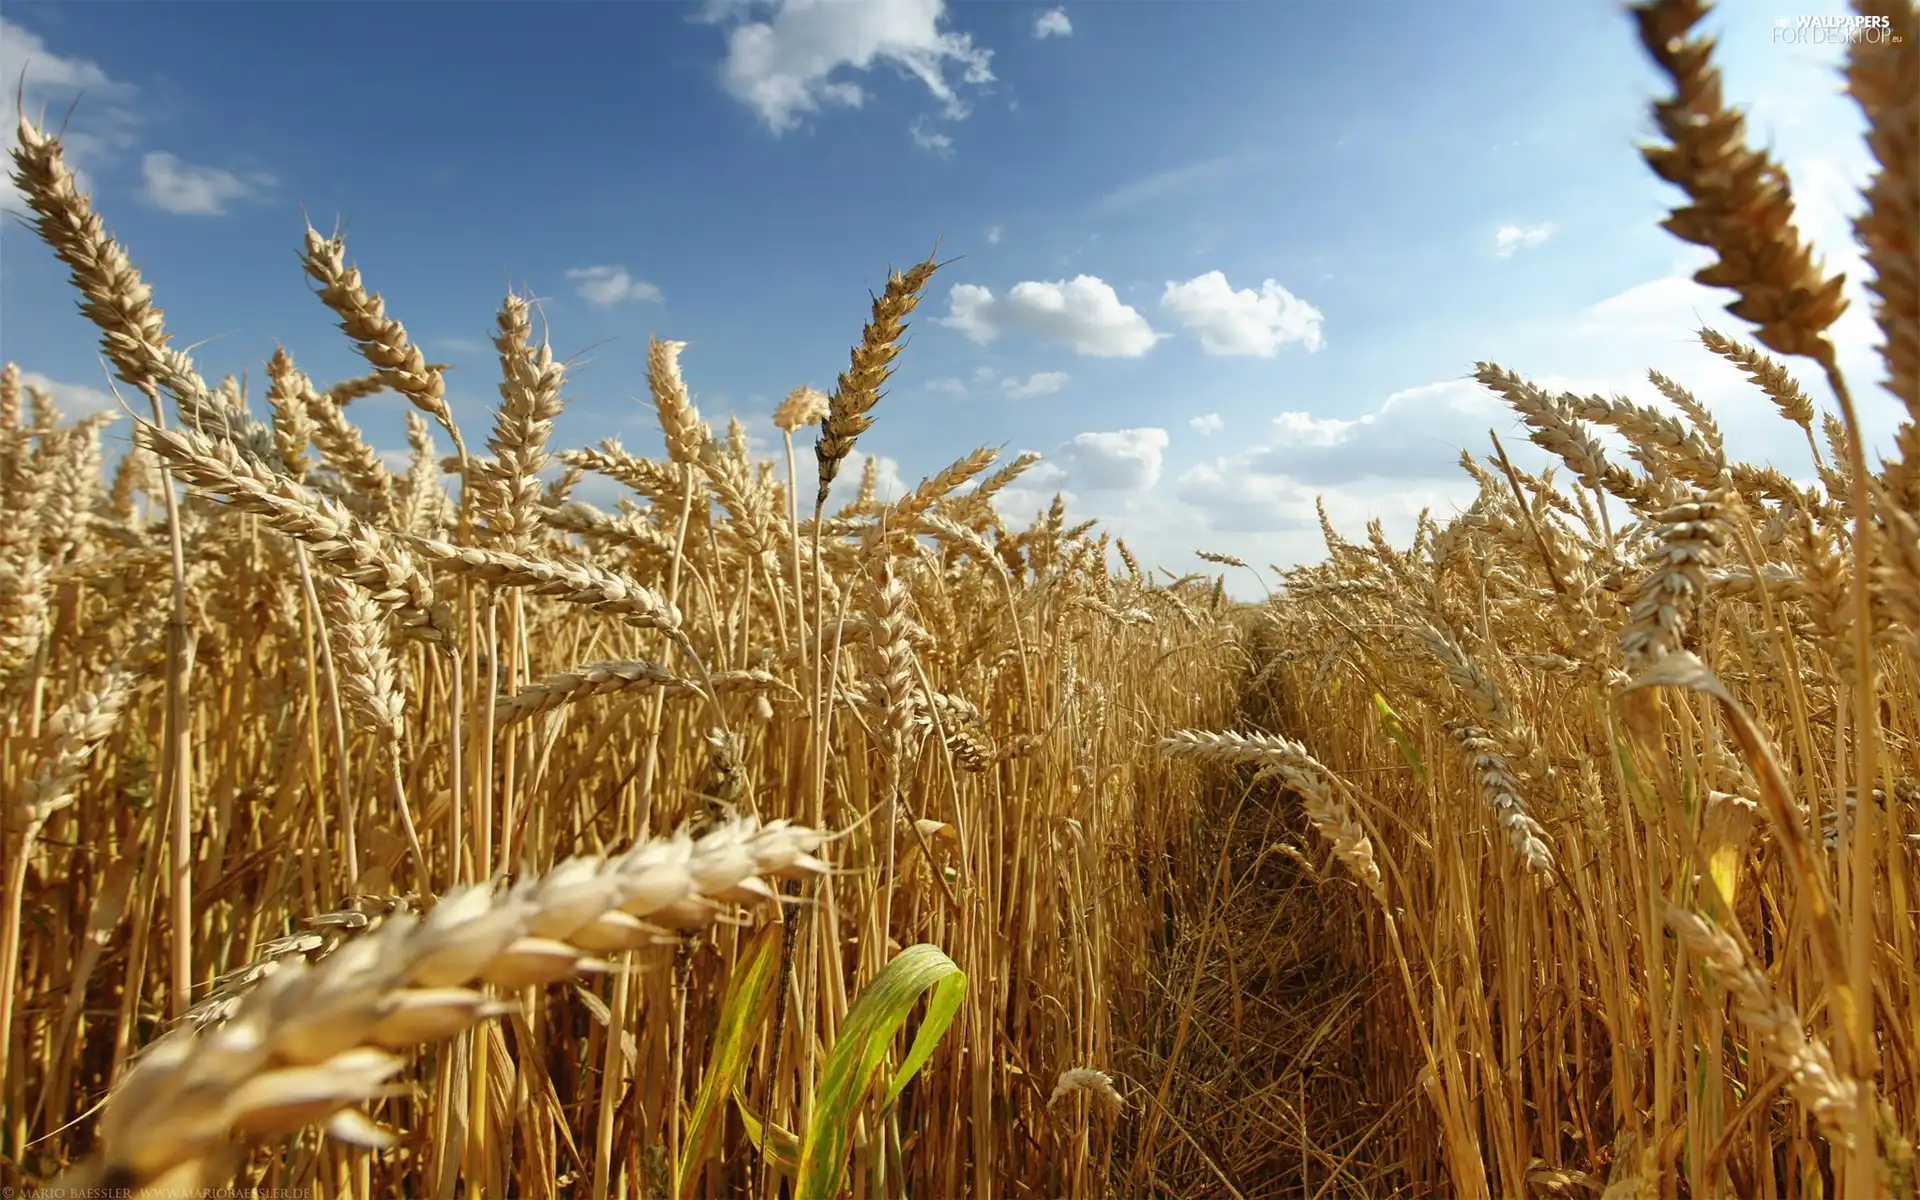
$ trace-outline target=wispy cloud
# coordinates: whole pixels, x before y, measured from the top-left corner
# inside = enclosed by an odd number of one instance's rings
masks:
[[[221,169],[187,164],[171,153],[157,151],[146,154],[142,161],[142,198],[154,207],[175,215],[222,216],[233,202],[254,198],[271,189],[277,183],[272,175],[264,172],[237,173]]]
[[[943,158],[951,155],[953,147],[953,140],[951,136],[929,127],[926,117],[922,116],[914,121],[909,128],[910,136],[917,147],[935,154]]]
[[[1002,390],[1010,397],[1016,399],[1030,399],[1059,392],[1069,382],[1069,375],[1063,371],[1035,372],[1024,379],[1010,377],[1002,381]]]
[[[36,372],[23,371],[19,377],[24,387],[45,392],[58,410],[70,417],[118,410],[121,404],[111,393],[101,388],[55,380]]]
[[[661,291],[655,284],[633,278],[624,266],[596,265],[569,269],[565,273],[567,278],[577,280],[577,293],[589,303],[598,307],[610,307],[627,301],[660,302],[664,299]]]
[[[1247,161],[1243,156],[1227,155],[1172,168],[1129,181],[1102,195],[1094,206],[1095,212],[1104,215],[1130,210],[1192,190],[1204,184],[1221,180],[1245,166]]]
[[[93,61],[52,52],[38,35],[11,20],[0,18],[0,80],[5,80],[5,115],[11,123],[22,110],[15,102],[17,87],[26,115],[35,120],[50,119],[63,127],[61,140],[68,164],[74,169],[84,190],[92,188],[87,175],[133,146],[140,116],[132,106],[135,91],[131,85],[112,78]],[[6,172],[0,170],[0,210],[16,213],[27,212],[25,203]],[[73,101],[84,93],[85,103],[75,106]]]

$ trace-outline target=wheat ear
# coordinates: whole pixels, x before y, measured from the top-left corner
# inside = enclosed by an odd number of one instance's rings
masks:
[[[769,881],[824,873],[826,865],[812,855],[826,836],[788,823],[738,819],[695,839],[684,833],[643,842],[615,859],[577,858],[502,891],[480,884],[446,894],[423,918],[401,911],[315,964],[282,959],[240,999],[230,1019],[207,1030],[183,1027],[154,1044],[109,1098],[99,1124],[94,1158],[61,1181],[60,1186],[166,1190],[217,1186],[233,1170],[236,1142],[284,1136],[321,1122],[345,1140],[380,1144],[385,1136],[361,1116],[342,1112],[377,1096],[406,1064],[396,1051],[447,1039],[508,1010],[486,990],[536,988],[600,965],[594,957],[636,949],[670,931],[703,929],[733,905],[775,900]]]

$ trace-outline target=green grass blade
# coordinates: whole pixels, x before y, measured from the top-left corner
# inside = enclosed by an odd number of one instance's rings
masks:
[[[1391,738],[1423,787],[1428,785],[1428,776],[1419,748],[1414,742],[1401,720],[1382,694],[1375,692],[1372,697],[1374,707],[1384,728]]]
[[[797,1135],[778,1125],[763,1121],[751,1109],[745,1097],[736,1085],[733,1095],[751,1144],[780,1172],[790,1177],[797,1175],[800,1156],[800,1142]]]
[[[718,1028],[709,1062],[683,1142],[675,1188],[676,1197],[685,1195],[703,1160],[729,1093],[733,1091],[744,1073],[756,1034],[770,1013],[777,986],[779,962],[780,926],[767,924],[748,945],[731,978],[718,1015]]]
[[[796,1200],[828,1200],[836,1194],[845,1165],[857,1109],[896,1035],[902,1029],[921,995],[933,988],[927,1011],[904,1061],[888,1085],[885,1101],[891,1106],[913,1075],[924,1065],[955,1016],[966,991],[966,975],[936,946],[920,943],[901,952],[859,994],[850,1009],[824,1067],[800,1156],[800,1171]]]

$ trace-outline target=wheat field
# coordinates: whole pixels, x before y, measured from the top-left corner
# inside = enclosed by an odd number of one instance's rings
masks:
[[[1474,367],[1555,467],[1522,471],[1498,439],[1460,459],[1478,498],[1394,547],[1375,522],[1355,541],[1322,517],[1326,560],[1268,573],[1211,549],[1187,577],[1143,569],[1124,543],[1055,505],[1021,528],[994,501],[1036,461],[977,448],[889,503],[858,453],[936,259],[888,274],[831,394],[797,388],[775,414],[784,452],[757,461],[737,420],[718,434],[693,404],[674,340],[650,343],[646,378],[661,445],[550,446],[567,381],[530,298],[509,292],[495,311],[499,403],[479,445],[453,420],[444,381],[335,237],[309,228],[299,256],[309,285],[368,368],[359,378],[315,382],[285,348],[265,364],[264,395],[202,377],[46,127],[23,115],[10,159],[40,241],[68,268],[125,408],[70,420],[11,363],[0,378],[0,781],[6,828],[0,939],[0,1172],[8,1186],[129,1195],[696,1197],[1915,1197],[1920,1087],[1920,10],[1894,0],[1858,0],[1899,37],[1854,47],[1845,71],[1877,164],[1859,218],[1884,379],[1846,379],[1828,334],[1845,301],[1796,228],[1790,183],[1723,95],[1700,0],[1654,0],[1631,10],[1643,47],[1667,81],[1646,163],[1684,198],[1664,228],[1715,256],[1698,280],[1734,292],[1728,325],[1694,332],[1804,434],[1817,479],[1729,459],[1716,418],[1678,379],[1649,375],[1667,406],[1549,391],[1494,362]],[[379,391],[407,401],[408,468],[391,469],[350,415]],[[1884,388],[1909,416],[1884,458],[1865,444],[1853,389]],[[626,489],[610,512],[572,498],[589,473]],[[1273,589],[1259,605],[1226,594],[1241,571]],[[135,431],[109,470],[102,435],[118,419]],[[829,485],[862,470],[857,500],[830,511]]]

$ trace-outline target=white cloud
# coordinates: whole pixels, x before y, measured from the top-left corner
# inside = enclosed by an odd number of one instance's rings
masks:
[[[885,455],[871,456],[856,451],[841,463],[829,493],[827,511],[831,513],[856,500],[868,457],[877,457],[876,498],[884,502],[897,500],[911,489],[902,476],[899,460]],[[796,444],[796,469],[797,493],[803,518],[810,516],[818,479],[817,458],[812,452],[814,438],[810,437]],[[779,477],[784,480],[785,474],[783,466]]]
[[[1033,36],[1038,39],[1044,39],[1052,37],[1069,37],[1073,33],[1071,22],[1063,8],[1055,8],[1042,13],[1036,20],[1033,29]]]
[[[16,88],[21,89],[25,113],[43,127],[59,127],[67,164],[75,171],[83,190],[92,190],[88,171],[131,147],[138,114],[129,104],[133,94],[132,86],[110,78],[94,61],[52,53],[39,36],[11,20],[0,17],[0,90],[5,94],[4,114],[9,132],[21,109],[16,104]],[[29,210],[10,180],[10,171],[0,171],[0,210],[23,215]]]
[[[917,147],[943,157],[951,156],[953,144],[951,136],[928,127],[926,118],[922,116],[914,121],[909,127],[910,136]]]
[[[1197,543],[1199,530],[1243,535],[1230,545],[1246,548],[1241,557],[1250,557],[1251,543],[1271,545],[1282,561],[1310,560],[1324,556],[1325,546],[1319,535],[1316,501],[1323,501],[1335,526],[1353,537],[1373,517],[1382,517],[1390,538],[1403,543],[1419,510],[1429,508],[1441,517],[1470,502],[1476,486],[1457,466],[1450,477],[1407,481],[1379,480],[1325,490],[1289,477],[1266,474],[1258,466],[1256,450],[1195,465],[1180,475],[1176,489],[1179,500],[1190,506],[1180,526],[1188,547]],[[1267,540],[1278,535],[1278,544]]]
[[[1080,508],[1078,495],[1070,490],[1049,488],[1035,481],[1033,486],[1025,486],[1032,477],[1030,472],[1019,481],[998,492],[989,500],[995,511],[1015,529],[1019,529],[1043,516],[1050,507],[1056,494],[1060,496],[1068,513],[1083,519],[1084,511]]]
[[[1166,429],[1148,427],[1079,434],[1059,447],[1057,456],[1068,477],[1081,488],[1091,491],[1137,492],[1150,490],[1156,486],[1162,473],[1163,453],[1170,439]]]
[[[71,418],[94,413],[121,410],[121,404],[110,391],[85,385],[58,381],[36,372],[23,371],[20,376],[23,387],[36,389],[46,392],[60,411]]]
[[[1082,355],[1101,357],[1140,357],[1161,338],[1138,311],[1121,302],[1112,287],[1096,277],[1081,275],[1067,281],[1025,281],[1018,283],[1002,298],[996,298],[986,286],[957,283],[950,293],[949,316],[937,319],[980,344],[990,343],[1009,331],[1022,332],[1039,339],[1068,345]]]
[[[1057,393],[1069,382],[1070,376],[1066,372],[1052,371],[1035,372],[1023,377],[1018,375],[1002,376],[994,367],[982,366],[975,369],[970,382],[957,377],[942,377],[934,379],[924,385],[927,391],[947,394],[966,399],[979,388],[989,392],[997,391],[1012,399],[1029,399]]]
[[[1013,377],[1004,378],[1001,382],[1002,390],[1010,397],[1016,399],[1028,399],[1058,393],[1070,379],[1067,373],[1055,371],[1033,373],[1023,380]]]
[[[582,298],[597,307],[609,307],[626,301],[661,302],[663,298],[661,290],[654,284],[633,278],[624,267],[608,265],[567,269],[566,278],[578,280],[577,291]]]
[[[989,228],[986,233],[986,239],[989,244],[997,244],[1001,241],[1002,235],[1002,228],[998,225],[994,225]]]
[[[1481,453],[1487,448],[1486,431],[1498,430],[1513,460],[1530,469],[1545,460],[1519,433],[1505,436],[1516,420],[1504,402],[1469,378],[1431,383],[1394,392],[1375,410],[1353,418],[1321,417],[1293,410],[1273,417],[1266,443],[1196,464],[1179,475],[1174,494],[1210,530],[1248,534],[1296,534],[1316,530],[1315,496],[1326,495],[1331,513],[1341,505],[1360,517],[1384,510],[1409,516],[1425,505],[1470,498],[1474,486],[1456,463],[1462,447]],[[1589,381],[1543,379],[1535,381],[1554,390],[1596,390]]]
[[[267,173],[255,172],[242,175],[220,169],[187,164],[171,153],[157,151],[146,154],[142,161],[143,181],[142,196],[147,202],[164,211],[178,215],[223,215],[232,202],[253,197],[275,185],[275,179]]]
[[[828,107],[861,107],[867,95],[859,84],[843,77],[843,70],[867,71],[881,61],[916,77],[952,119],[964,117],[968,110],[957,86],[992,83],[991,51],[974,46],[969,35],[941,30],[945,0],[775,0],[766,19],[738,24],[729,31],[721,75],[726,91],[755,110],[776,135],[794,129],[804,117]],[[750,6],[733,4],[727,11],[738,17]],[[958,85],[948,77],[950,70],[958,74]]]
[[[1247,164],[1247,158],[1229,155],[1188,164],[1129,181],[1103,195],[1094,206],[1097,213],[1107,215],[1143,206],[1152,202],[1193,190],[1204,184],[1217,183]]]
[[[30,108],[41,93],[57,89],[124,92],[124,86],[110,79],[98,65],[89,60],[65,57],[50,52],[41,38],[13,21],[0,18],[0,65],[10,81],[19,81],[24,73]]]
[[[1203,436],[1209,436],[1220,431],[1224,423],[1222,417],[1217,413],[1209,413],[1191,418],[1188,425]]]
[[[1502,258],[1511,257],[1518,249],[1530,249],[1541,245],[1550,239],[1556,228],[1551,221],[1527,226],[1509,224],[1500,226],[1495,233],[1495,253]]]
[[[1323,314],[1272,279],[1264,280],[1258,292],[1251,289],[1233,290],[1223,273],[1216,269],[1182,283],[1167,282],[1160,305],[1181,325],[1198,336],[1207,353],[1216,355],[1273,357],[1286,344],[1299,343],[1311,352],[1321,349]]]

